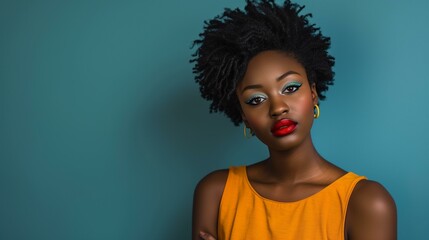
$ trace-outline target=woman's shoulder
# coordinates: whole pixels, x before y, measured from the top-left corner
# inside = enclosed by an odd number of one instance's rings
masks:
[[[208,174],[200,180],[196,187],[195,191],[198,192],[204,192],[206,193],[211,192],[212,194],[219,193],[221,194],[223,190],[226,183],[228,177],[229,171],[228,169],[219,169],[221,170],[216,170]]]
[[[354,236],[354,238],[365,238],[366,234],[369,236],[381,236],[377,239],[394,239],[392,238],[388,238],[387,235],[391,237],[396,234],[396,206],[394,201],[389,192],[379,182],[368,180],[361,180],[356,185],[350,198],[347,215],[347,220],[348,232],[351,232],[355,234],[359,234],[361,236]]]
[[[392,207],[396,207],[394,201],[389,192],[385,189],[383,185],[375,181],[369,180],[360,180],[356,185],[351,196],[350,201],[350,206],[359,210],[372,210],[369,212],[374,212],[374,211],[378,212],[390,210]]]
[[[194,192],[193,211],[193,229],[194,239],[199,239],[199,231],[203,231],[217,237],[217,224],[219,205],[228,176],[228,169],[221,169],[210,173],[201,179],[197,185]]]
[[[205,202],[207,206],[216,206],[218,205],[223,194],[224,189],[228,178],[229,170],[227,169],[219,169],[221,170],[216,170],[210,173],[205,176],[200,180],[195,188],[194,195],[194,201],[201,202]]]

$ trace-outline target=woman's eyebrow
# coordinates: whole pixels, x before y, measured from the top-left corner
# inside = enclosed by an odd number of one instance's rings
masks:
[[[285,73],[278,77],[276,80],[279,81],[283,79],[292,74],[295,74],[300,75],[300,74],[294,71],[289,71]]]
[[[244,87],[241,92],[242,94],[245,90],[254,89],[262,88],[262,85],[249,85],[245,87]]]

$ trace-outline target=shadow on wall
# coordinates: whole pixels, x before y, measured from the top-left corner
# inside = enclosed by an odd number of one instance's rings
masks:
[[[231,139],[236,133],[228,130],[232,125],[227,118],[219,114],[209,114],[209,104],[199,96],[198,90],[194,89],[185,88],[183,89],[176,89],[173,94],[169,93],[165,101],[161,101],[153,105],[151,109],[147,112],[142,112],[140,118],[142,122],[150,120],[150,129],[146,129],[147,133],[143,133],[145,138],[150,137],[151,145],[156,147],[163,151],[161,154],[169,156],[172,158],[162,160],[167,164],[185,166],[188,170],[197,169],[208,164],[206,158],[210,158],[207,153],[219,154],[219,150],[232,145]],[[228,144],[228,138],[231,144]]]
[[[151,100],[152,104],[141,108],[138,116],[134,117],[134,124],[133,134],[137,138],[134,147],[138,153],[135,159],[143,159],[143,163],[135,163],[140,170],[133,170],[135,175],[142,175],[143,179],[139,179],[143,184],[146,192],[152,193],[149,200],[146,193],[140,192],[140,199],[148,202],[149,209],[138,209],[143,215],[150,216],[156,214],[152,219],[143,219],[143,221],[150,224],[149,235],[161,239],[175,238],[180,239],[189,239],[191,230],[192,195],[195,185],[201,177],[211,171],[227,164],[222,163],[226,160],[225,154],[234,148],[233,136],[238,132],[227,130],[235,127],[221,114],[209,114],[209,104],[200,97],[197,85],[189,88],[190,84],[177,84],[179,88],[171,87],[163,92],[162,96]],[[173,79],[178,79],[185,82],[193,82],[193,78],[189,74],[169,72],[159,76],[159,82],[167,83]]]

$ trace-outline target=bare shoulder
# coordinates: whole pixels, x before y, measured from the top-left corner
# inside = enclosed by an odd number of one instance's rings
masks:
[[[350,201],[350,207],[356,208],[356,210],[361,211],[368,211],[368,213],[377,214],[386,214],[396,209],[395,203],[393,199],[387,190],[379,183],[374,181],[368,180],[361,180],[356,186],[352,194]]]
[[[222,170],[217,170],[210,173],[201,179],[197,185],[195,189],[194,195],[195,194],[209,194],[213,196],[214,195],[222,194],[227,180],[228,174],[228,169],[220,169]]]
[[[397,217],[395,202],[387,190],[378,182],[367,180],[361,180],[356,186],[351,196],[349,203],[346,222],[349,239],[369,239],[387,240],[396,239]]]
[[[200,180],[196,187],[194,193],[193,210],[192,239],[199,239],[199,232],[203,231],[210,234],[215,237],[217,237],[217,224],[219,205],[228,176],[229,171],[227,169],[223,169],[212,172]]]

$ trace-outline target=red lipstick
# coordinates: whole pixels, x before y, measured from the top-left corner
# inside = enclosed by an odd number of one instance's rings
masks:
[[[272,134],[275,136],[280,137],[285,136],[291,133],[296,129],[297,123],[289,119],[282,119],[276,122],[271,130]]]

